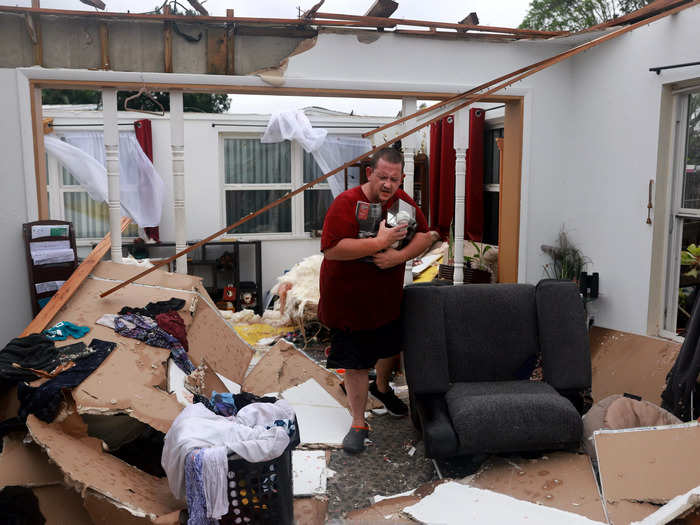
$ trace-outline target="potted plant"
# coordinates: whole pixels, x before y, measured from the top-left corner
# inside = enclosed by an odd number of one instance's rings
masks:
[[[484,256],[492,247],[487,244],[478,245],[475,241],[469,241],[475,250],[475,254],[471,256],[464,256],[464,283],[491,283],[491,271]]]
[[[590,263],[590,259],[584,256],[580,250],[570,241],[566,232],[563,229],[559,234],[556,246],[542,245],[541,249],[553,260],[549,263],[544,265],[544,273],[547,278],[563,280],[572,280],[578,283],[580,276],[586,265]]]

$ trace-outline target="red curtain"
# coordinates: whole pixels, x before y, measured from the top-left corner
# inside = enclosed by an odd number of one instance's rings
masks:
[[[137,140],[139,143],[142,149],[151,162],[153,162],[152,131],[151,122],[148,118],[134,122],[134,128]],[[159,226],[153,227],[145,227],[144,230],[147,236],[151,239],[157,242],[160,242],[159,233]]]
[[[455,151],[453,146],[454,128],[454,119],[452,115],[432,124],[430,130],[430,147],[429,168],[430,190],[430,228],[439,232],[443,240],[447,240],[454,213],[455,167]]]
[[[430,136],[429,176],[430,180],[430,226],[439,232],[444,240],[448,239],[450,226],[454,218],[455,174],[454,120],[451,115],[431,125]],[[483,192],[484,162],[484,110],[474,107],[470,112],[469,142],[466,161],[467,165],[465,209],[465,239],[481,241],[483,237],[484,221]]]
[[[465,232],[465,239],[470,239],[476,241],[482,241],[484,228],[484,204],[483,200],[484,162],[484,132],[485,112],[479,108],[470,108],[468,151],[466,163]]]

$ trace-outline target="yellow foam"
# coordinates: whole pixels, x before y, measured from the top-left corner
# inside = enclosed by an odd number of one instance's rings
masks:
[[[255,345],[260,339],[285,334],[288,332],[294,331],[294,327],[291,325],[277,327],[262,323],[254,323],[252,324],[242,324],[234,325],[234,328],[240,337],[250,345]]]

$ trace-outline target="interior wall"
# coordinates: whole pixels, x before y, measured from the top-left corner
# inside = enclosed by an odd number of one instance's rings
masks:
[[[0,121],[0,158],[2,158],[2,176],[3,182],[0,200],[0,244],[3,248],[0,252],[0,295],[3,299],[0,314],[0,348],[4,347],[10,339],[18,336],[29,323],[32,318],[28,284],[28,277],[22,233],[22,224],[28,220],[24,180],[24,167],[22,153],[18,97],[17,74],[14,69],[0,69],[0,113],[2,117]]]
[[[656,181],[660,139],[660,117],[664,83],[685,78],[700,78],[700,66],[664,71],[659,75],[649,71],[650,67],[696,61],[700,38],[700,7],[696,6],[633,31],[573,59],[574,79],[570,96],[568,161],[565,166],[568,184],[560,199],[567,213],[563,215],[572,238],[592,261],[591,269],[600,273],[600,298],[592,304],[597,325],[643,334],[647,332],[647,307],[650,301],[664,299],[650,296],[660,289],[650,290],[653,226],[646,223],[649,180]],[[666,253],[665,241],[658,238],[655,249]],[[654,209],[653,221],[664,221]],[[657,273],[663,265],[657,265]]]

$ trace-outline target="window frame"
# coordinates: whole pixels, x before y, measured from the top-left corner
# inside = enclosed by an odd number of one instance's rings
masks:
[[[671,198],[669,214],[669,226],[667,243],[664,308],[662,312],[660,335],[664,337],[676,340],[683,340],[683,336],[678,336],[676,332],[677,326],[676,320],[679,302],[678,285],[680,278],[680,263],[684,221],[688,219],[700,219],[700,208],[695,209],[682,207],[684,177],[686,166],[685,160],[687,140],[688,105],[689,97],[694,94],[700,97],[700,89],[697,85],[688,89],[680,90],[674,94],[675,99],[672,160],[670,181],[671,187]]]
[[[225,139],[259,139],[263,135],[266,125],[250,127],[232,127],[230,130],[219,132],[219,177],[221,192],[219,211],[219,221],[222,229],[227,226],[226,207],[226,199],[227,191],[264,190],[279,189],[293,191],[305,185],[304,178],[304,151],[301,145],[295,141],[290,141],[291,183],[225,183]],[[305,231],[304,198],[306,191],[330,190],[329,184],[324,181],[296,195],[291,198],[291,218],[292,232],[242,233],[227,233],[222,236],[227,239],[264,240],[275,240],[308,239],[315,238],[313,231]],[[358,135],[373,128],[369,125],[365,128],[353,127],[334,129],[332,135]]]

